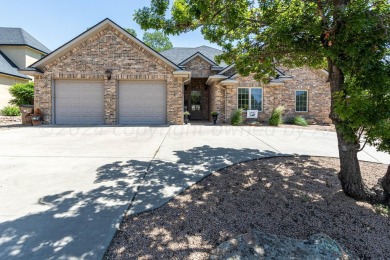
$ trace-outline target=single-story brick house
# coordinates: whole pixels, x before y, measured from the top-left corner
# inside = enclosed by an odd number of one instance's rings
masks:
[[[183,124],[183,111],[188,110],[191,114],[191,120],[210,120],[210,113],[215,110],[220,114],[219,122],[228,122],[231,115],[238,108],[259,111],[257,120],[267,120],[273,108],[279,105],[285,105],[287,115],[299,114],[320,123],[328,121],[330,102],[330,89],[323,72],[311,70],[306,68],[294,69],[281,68],[277,70],[279,76],[266,84],[261,83],[250,77],[242,77],[235,72],[234,65],[216,64],[215,57],[222,51],[206,46],[195,48],[174,48],[159,54],[109,19],[106,19],[33,64],[23,72],[35,76],[35,108],[39,108],[44,115],[45,124],[104,124],[111,125],[122,124],[126,125]]]

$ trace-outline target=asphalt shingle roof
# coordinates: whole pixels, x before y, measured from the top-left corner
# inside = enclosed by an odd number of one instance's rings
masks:
[[[179,47],[175,47],[169,50],[168,50],[161,52],[161,54],[170,60],[177,64],[179,64],[184,61],[198,52],[200,53],[212,61],[216,63],[217,63],[215,60],[215,56],[222,54],[223,51],[218,49],[203,45],[203,46],[193,48]],[[224,67],[228,66],[224,62],[220,62],[219,66]]]
[[[13,76],[21,78],[30,79],[30,78],[23,74],[18,71],[18,67],[1,51],[0,52],[0,74],[4,74]]]
[[[46,53],[46,54],[51,52],[50,49],[49,49],[32,36],[21,28],[16,28],[0,27],[0,45],[25,45]]]

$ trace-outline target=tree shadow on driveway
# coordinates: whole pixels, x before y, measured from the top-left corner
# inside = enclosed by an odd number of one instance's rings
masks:
[[[66,191],[41,198],[38,203],[50,206],[48,210],[21,217],[17,219],[0,223],[0,259],[10,259],[14,258],[29,259],[67,259],[71,258],[100,259],[104,253],[116,231],[116,227],[120,222],[131,201],[134,200],[128,213],[136,213],[161,206],[190,185],[202,179],[213,171],[238,162],[259,158],[277,156],[282,155],[271,151],[263,151],[252,149],[213,148],[208,146],[202,146],[183,151],[174,151],[178,161],[165,161],[161,159],[156,159],[151,162],[135,160],[125,162],[117,161],[102,166],[97,169],[95,183],[97,188],[87,191]],[[137,196],[133,198],[137,191]]]

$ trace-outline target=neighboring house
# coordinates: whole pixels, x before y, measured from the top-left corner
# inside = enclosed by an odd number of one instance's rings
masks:
[[[259,82],[250,77],[242,77],[237,74],[233,65],[217,64],[214,57],[222,51],[206,46],[195,48],[176,48],[158,53],[130,34],[109,19],[106,19],[30,66],[25,72],[35,77],[35,108],[39,108],[44,114],[45,124],[106,124],[110,125],[123,124],[135,125],[148,124],[183,124],[183,111],[188,110],[191,114],[191,120],[210,120],[210,111],[216,111],[220,113],[219,121],[229,121],[231,115],[238,108],[259,110],[259,120],[266,120],[277,105],[284,105],[288,115],[301,115],[321,123],[328,121],[330,102],[330,89],[325,76],[321,72],[304,68],[300,69],[278,68],[278,77],[265,84]]]
[[[50,50],[21,28],[10,28],[0,27],[0,108],[6,106],[11,98],[8,89],[11,86],[17,83],[26,83],[31,80],[34,78],[30,77],[20,72],[19,69],[24,69],[50,52]]]

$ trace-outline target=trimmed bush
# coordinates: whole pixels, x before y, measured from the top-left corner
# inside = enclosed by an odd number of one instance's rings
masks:
[[[292,122],[296,125],[303,126],[308,126],[308,124],[306,120],[301,116],[296,116],[295,118],[294,116],[294,121]]]
[[[0,114],[4,116],[20,116],[21,114],[19,107],[12,105],[8,105],[10,106],[7,106],[0,110]]]
[[[271,117],[269,119],[269,125],[274,126],[278,126],[283,123],[282,115],[285,109],[283,106],[279,106],[273,109]]]
[[[21,84],[16,84],[10,87],[9,90],[10,94],[12,95],[14,99],[12,99],[9,103],[17,106],[24,105],[33,105],[34,99],[34,83],[32,82],[27,82],[29,83]]]
[[[244,119],[242,115],[243,111],[243,109],[239,108],[241,109],[237,109],[233,114],[231,118],[231,124],[235,126],[241,125],[243,123]]]

